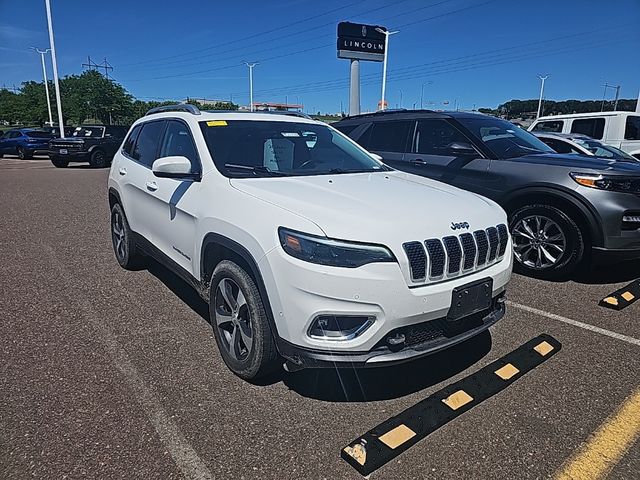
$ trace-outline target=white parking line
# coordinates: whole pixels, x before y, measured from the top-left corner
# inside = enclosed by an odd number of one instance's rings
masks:
[[[120,371],[132,392],[134,397],[140,404],[148,419],[184,477],[191,480],[212,480],[213,476],[210,471],[181,432],[178,426],[164,408],[153,388],[147,385],[142,378],[123,347],[119,343],[116,336],[106,323],[98,320],[98,315],[89,301],[76,297],[69,297],[70,301],[76,304],[82,312],[85,318],[97,332],[116,368]],[[53,265],[58,271],[62,279],[68,274],[65,265],[57,258],[54,250],[48,245],[42,245],[49,255]]]
[[[563,322],[567,324],[571,325],[591,331],[635,345],[640,346],[640,340],[632,337],[581,322],[565,317],[531,307],[507,300],[506,303],[510,306],[531,313],[546,317],[547,318]]]

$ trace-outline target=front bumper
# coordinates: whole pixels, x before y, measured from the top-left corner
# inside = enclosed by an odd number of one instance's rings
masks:
[[[290,369],[315,368],[339,368],[343,367],[360,368],[393,365],[410,361],[433,354],[465,341],[485,331],[504,316],[506,309],[504,301],[504,293],[494,298],[493,304],[490,310],[459,320],[459,325],[454,327],[444,318],[398,329],[418,339],[424,337],[424,341],[414,342],[395,348],[389,346],[381,341],[376,348],[368,352],[327,352],[298,347],[288,342],[281,340],[278,344],[280,354],[288,360]]]
[[[79,151],[75,150],[68,150],[68,153],[60,153],[60,150],[54,148],[49,150],[48,154],[53,157],[64,159],[71,161],[88,161],[89,157],[89,152],[82,150]]]
[[[275,248],[259,261],[277,333],[279,350],[282,355],[293,360],[300,358],[327,360],[332,364],[336,362],[370,364],[377,363],[371,359],[383,353],[394,354],[377,361],[404,361],[402,353],[379,350],[390,333],[403,328],[434,327],[446,317],[451,306],[453,289],[490,277],[493,282],[491,297],[495,300],[491,312],[484,311],[484,317],[490,317],[454,336],[448,331],[437,338],[437,344],[409,346],[420,355],[434,352],[464,340],[486,329],[505,313],[497,300],[504,292],[512,272],[512,255],[506,255],[498,262],[478,272],[442,282],[409,288],[398,263],[375,263],[356,268],[344,268],[328,267],[301,261],[286,254],[282,248]],[[308,334],[311,325],[318,315],[363,316],[375,318],[372,324],[355,338],[336,340],[313,337]],[[506,251],[512,251],[510,243]]]

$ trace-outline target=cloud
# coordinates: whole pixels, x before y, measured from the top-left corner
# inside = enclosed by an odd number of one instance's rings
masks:
[[[38,36],[42,32],[14,26],[12,25],[0,25],[0,38],[2,38],[10,41],[21,40],[32,38]]]

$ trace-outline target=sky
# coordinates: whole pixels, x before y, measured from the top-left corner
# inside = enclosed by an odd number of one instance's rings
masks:
[[[640,0],[526,0],[323,0],[219,1],[171,0],[101,1],[51,0],[59,76],[81,73],[89,55],[96,64],[106,60],[114,67],[108,73],[137,98],[148,100],[196,98],[230,99],[239,104],[249,104],[248,68],[242,62],[260,62],[254,69],[254,101],[303,103],[306,112],[335,112],[348,109],[349,60],[336,58],[336,28],[339,21],[381,25],[400,32],[390,37],[386,99],[390,108],[421,106],[433,109],[494,107],[508,100],[538,98],[540,86],[539,75],[547,75],[545,98],[553,100],[603,98],[603,84],[620,85],[620,98],[637,98],[640,87]],[[19,87],[22,81],[42,80],[41,58],[28,47],[49,48],[44,0],[0,0],[0,87]],[[381,94],[382,63],[361,61],[362,110],[374,110]],[[50,78],[52,78],[50,58],[46,59]],[[607,98],[613,98],[615,90],[607,89]]]

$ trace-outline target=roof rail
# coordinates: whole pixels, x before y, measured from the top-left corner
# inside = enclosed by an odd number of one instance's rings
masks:
[[[206,110],[205,113],[223,113],[246,114],[273,114],[280,115],[293,116],[302,118],[311,119],[311,117],[303,112],[289,111],[280,111],[276,110],[268,111],[267,110],[253,111],[253,112],[245,110]]]
[[[302,112],[292,111],[280,111],[276,110],[274,111],[259,111],[255,112],[255,111],[252,113],[260,113],[277,114],[289,116],[299,117],[308,119],[312,118],[308,115]]]
[[[185,112],[190,113],[196,115],[200,115],[201,113],[197,106],[190,104],[176,104],[172,105],[159,106],[151,109],[144,115],[146,116],[157,113],[168,112]]]

